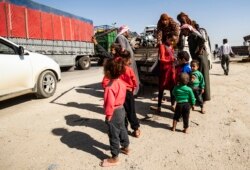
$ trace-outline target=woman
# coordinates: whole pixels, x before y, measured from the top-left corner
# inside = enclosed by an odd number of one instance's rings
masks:
[[[189,56],[190,55],[189,50],[187,38],[189,38],[183,35],[182,31],[180,31],[179,40],[177,45],[179,50],[180,51],[184,51],[188,52]],[[193,25],[193,22],[192,21],[186,13],[182,12],[181,13],[177,15],[177,20],[179,21],[180,25],[181,26],[185,24]],[[190,60],[191,62],[191,57]]]
[[[160,17],[160,18],[157,25],[157,41],[159,49],[159,61],[160,65],[159,78],[159,86],[158,99],[158,103],[157,107],[151,106],[150,108],[154,110],[159,114],[161,111],[161,104],[163,96],[164,91],[165,89],[170,90],[172,89],[175,83],[174,81],[175,73],[173,64],[175,59],[174,54],[174,50],[173,46],[175,45],[178,40],[179,32],[179,25],[170,17],[165,13],[163,13]],[[173,105],[172,101],[171,104]]]
[[[210,92],[210,86],[209,71],[209,67],[210,69],[208,58],[206,57],[205,50],[205,40],[199,32],[190,25],[186,24],[184,24],[181,28],[182,32],[184,36],[188,37],[188,39],[189,51],[193,60],[198,60],[200,64],[199,67],[199,71],[203,74],[205,82],[205,91],[203,94],[203,99],[204,101],[208,101],[211,99]]]

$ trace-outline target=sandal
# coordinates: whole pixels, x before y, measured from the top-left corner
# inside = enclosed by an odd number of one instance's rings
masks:
[[[119,161],[114,159],[115,158],[107,158],[109,159],[104,159],[100,164],[100,166],[105,167],[109,167],[119,165]]]

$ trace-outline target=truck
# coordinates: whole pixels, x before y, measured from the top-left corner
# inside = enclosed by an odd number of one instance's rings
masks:
[[[94,27],[95,31],[95,35],[94,35],[99,45],[100,45],[108,52],[110,52],[110,47],[115,40],[117,35],[117,31],[118,29],[116,27],[108,25],[99,25]],[[104,61],[105,57],[98,53],[98,51],[95,51],[95,56],[94,54],[93,60],[96,60],[98,65],[102,65]]]
[[[94,45],[92,42],[92,37],[94,33],[94,28],[92,20],[74,15],[54,8],[37,3],[31,0],[0,0],[0,36],[4,37],[15,43],[24,47],[28,50],[46,55],[53,59],[62,67],[70,68],[74,66],[79,69],[89,69],[91,65],[91,58],[94,54]]]

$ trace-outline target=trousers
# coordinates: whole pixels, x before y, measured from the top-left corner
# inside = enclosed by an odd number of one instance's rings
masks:
[[[225,74],[227,75],[229,72],[229,63],[230,59],[229,61],[229,55],[222,55],[221,61],[221,65],[223,69]]]
[[[108,133],[110,145],[110,148],[112,157],[116,157],[119,155],[120,151],[120,145],[123,147],[128,147],[129,145],[129,139],[127,131],[125,127],[124,118],[125,120],[125,111],[123,107],[115,109],[115,110],[112,117],[110,121],[106,120],[106,124],[108,125]]]

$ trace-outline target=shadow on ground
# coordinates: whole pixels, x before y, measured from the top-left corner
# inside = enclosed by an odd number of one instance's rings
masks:
[[[74,148],[88,153],[94,156],[95,156],[101,160],[106,158],[109,156],[105,154],[99,149],[109,150],[109,146],[102,143],[94,139],[89,135],[83,132],[73,131],[68,131],[67,129],[63,128],[56,128],[52,130],[52,134],[56,135],[57,136],[61,136],[59,140],[70,148]]]
[[[104,121],[100,119],[87,118],[79,116],[80,115],[74,114],[70,114],[72,115],[67,115],[65,116],[66,124],[70,126],[81,126],[93,128],[97,130],[98,130],[103,133],[107,133],[107,127]]]

